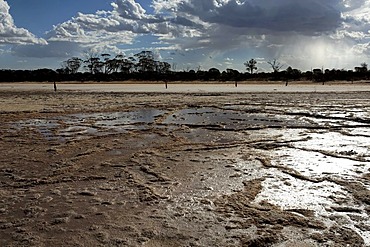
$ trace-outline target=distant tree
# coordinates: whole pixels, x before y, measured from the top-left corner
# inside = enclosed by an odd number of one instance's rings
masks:
[[[136,65],[138,69],[139,72],[150,72],[155,71],[155,66],[156,66],[154,58],[154,55],[152,51],[143,51],[139,53],[134,55],[138,59],[138,63]]]
[[[313,80],[319,82],[323,82],[324,84],[325,80],[325,76],[324,71],[325,70],[321,69],[315,68],[317,69],[313,69],[312,71],[313,75],[312,78]]]
[[[368,67],[367,63],[361,63],[360,67],[355,67],[355,72],[360,73],[366,73],[368,71]]]
[[[124,74],[128,74],[135,70],[135,59],[134,57],[130,57],[128,58],[123,58],[121,62],[119,63],[121,72],[126,73]]]
[[[275,59],[271,61],[266,62],[272,67],[274,73],[278,73],[283,66],[284,65],[279,64],[281,63],[279,62]]]
[[[168,62],[164,62],[156,61],[156,71],[159,73],[164,74],[169,72],[171,68],[171,66]]]
[[[208,71],[208,78],[214,80],[220,79],[219,78],[221,74],[220,70],[216,68],[210,68]]]
[[[60,70],[59,71],[66,74],[73,74],[77,73],[82,64],[83,60],[77,57],[73,57],[63,62],[62,63],[62,69]]]
[[[102,69],[105,74],[109,74],[113,69],[112,66],[113,68],[112,64],[115,63],[110,59],[111,55],[107,53],[102,53],[104,54],[101,54],[102,59],[103,57]]]
[[[110,69],[113,73],[117,72],[121,69],[124,59],[124,55],[120,54],[116,55],[114,59],[110,60],[108,65]]]
[[[368,64],[364,62],[365,63],[361,63],[361,66],[366,73],[368,69]]]
[[[314,75],[318,75],[323,74],[323,70],[321,69],[313,69],[312,71]]]
[[[293,70],[294,69],[290,66],[286,69],[286,73],[289,75],[292,74]]]
[[[290,66],[283,72],[285,72],[286,80],[286,87],[288,84],[289,80],[298,80],[301,76],[302,72],[300,70],[296,69],[294,69]]]
[[[31,74],[32,81],[42,81],[55,80],[55,78],[56,72],[54,70],[46,68],[42,68],[44,69],[37,69],[32,71]]]
[[[243,64],[246,66],[246,70],[250,72],[252,75],[253,73],[253,71],[258,69],[257,68],[256,66],[257,62],[255,59],[251,59]]]
[[[105,64],[101,61],[99,56],[95,53],[91,52],[87,52],[85,55],[85,60],[82,62],[86,65],[83,66],[92,74],[100,73],[101,72],[104,65]]]
[[[295,80],[300,78],[302,73],[300,70],[296,69],[293,69],[290,65],[285,71],[287,76],[288,76],[289,79],[293,79]]]
[[[235,81],[239,80],[239,78],[240,74],[238,70],[232,69],[228,69],[230,68],[226,69],[226,71],[223,71],[222,74],[222,79],[225,81]]]
[[[104,68],[103,70],[105,74],[108,74],[117,72],[121,69],[122,65],[124,62],[124,56],[120,54],[115,56],[114,58],[109,58],[112,56],[109,54],[102,54],[101,56],[103,57],[104,61]]]
[[[64,68],[60,68],[56,69],[56,72],[59,74],[67,74],[70,72],[68,71],[63,67]]]

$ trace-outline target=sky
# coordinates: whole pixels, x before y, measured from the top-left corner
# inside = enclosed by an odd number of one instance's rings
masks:
[[[313,68],[342,69],[352,69],[362,63],[370,63],[370,0],[179,0],[0,0],[0,69],[15,69],[60,68],[63,61],[75,56],[83,58],[89,53],[119,55],[131,56],[144,50],[152,50],[157,59],[171,64],[174,70],[208,69],[214,67],[222,71],[229,68],[245,71],[244,62],[253,58],[257,60],[258,71],[263,72],[272,70],[268,62],[276,59],[285,69],[289,66],[305,71]]]

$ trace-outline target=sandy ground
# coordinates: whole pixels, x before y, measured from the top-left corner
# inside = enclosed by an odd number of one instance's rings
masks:
[[[234,92],[238,93],[253,92],[347,92],[370,91],[370,82],[364,81],[353,83],[344,81],[334,82],[327,82],[323,85],[322,83],[306,82],[289,82],[287,87],[285,82],[239,82],[236,84],[233,82],[206,83],[202,82],[189,84],[188,83],[168,82],[167,85],[163,82],[149,83],[135,83],[129,81],[125,83],[114,82],[108,83],[96,83],[92,82],[80,83],[67,82],[63,83],[57,83],[57,89],[64,91],[68,90],[90,92],[137,92],[146,93],[150,92],[167,93],[187,93]],[[53,82],[48,83],[0,83],[0,91],[48,91],[53,90]]]
[[[92,91],[81,91],[70,85],[65,90],[61,84],[56,93],[49,89],[41,90],[37,84],[12,84],[12,89],[0,83],[0,246],[283,246],[370,246],[370,90],[361,89],[357,91],[308,90],[297,85],[300,90],[276,92],[277,85],[265,85],[271,89],[263,93],[258,91],[236,92],[218,90],[202,91],[188,87],[185,91],[160,93],[151,88],[141,93],[113,92],[95,84]],[[348,87],[368,87],[362,84]],[[210,85],[197,85],[206,88]]]

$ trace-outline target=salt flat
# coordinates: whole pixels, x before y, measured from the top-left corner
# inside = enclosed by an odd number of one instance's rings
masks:
[[[148,247],[191,246],[360,246],[370,246],[370,150],[369,146],[370,128],[370,91],[342,92],[277,92],[273,89],[307,88],[311,86],[258,85],[254,88],[268,88],[272,91],[240,92],[222,92],[217,90],[240,90],[251,85],[239,85],[237,89],[230,85],[168,85],[168,91],[175,87],[184,91],[166,92],[163,85],[83,84],[59,84],[57,93],[53,92],[53,84],[11,84],[10,88],[0,90],[0,246],[144,246]],[[322,88],[348,88],[353,85],[315,85]],[[125,88],[132,87],[132,92],[106,90]],[[159,90],[132,93],[139,89]],[[198,91],[201,87],[210,91]]]
[[[264,82],[258,83],[256,82],[238,83],[237,87],[233,82],[217,83],[173,83],[171,82],[167,83],[167,89],[164,83],[147,83],[143,82],[135,83],[71,83],[67,83],[57,83],[57,87],[58,91],[63,90],[67,90],[91,92],[142,92],[185,93],[191,93],[208,92],[212,93],[227,92],[243,93],[244,92],[345,92],[370,91],[370,83],[334,82],[329,82],[324,85],[320,83],[308,82],[290,82],[286,87],[284,82]],[[0,83],[0,91],[48,91],[53,90],[53,83]]]

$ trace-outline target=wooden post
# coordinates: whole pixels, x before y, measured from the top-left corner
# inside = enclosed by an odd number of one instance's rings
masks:
[[[54,80],[54,90],[56,93],[57,89],[56,82]]]

